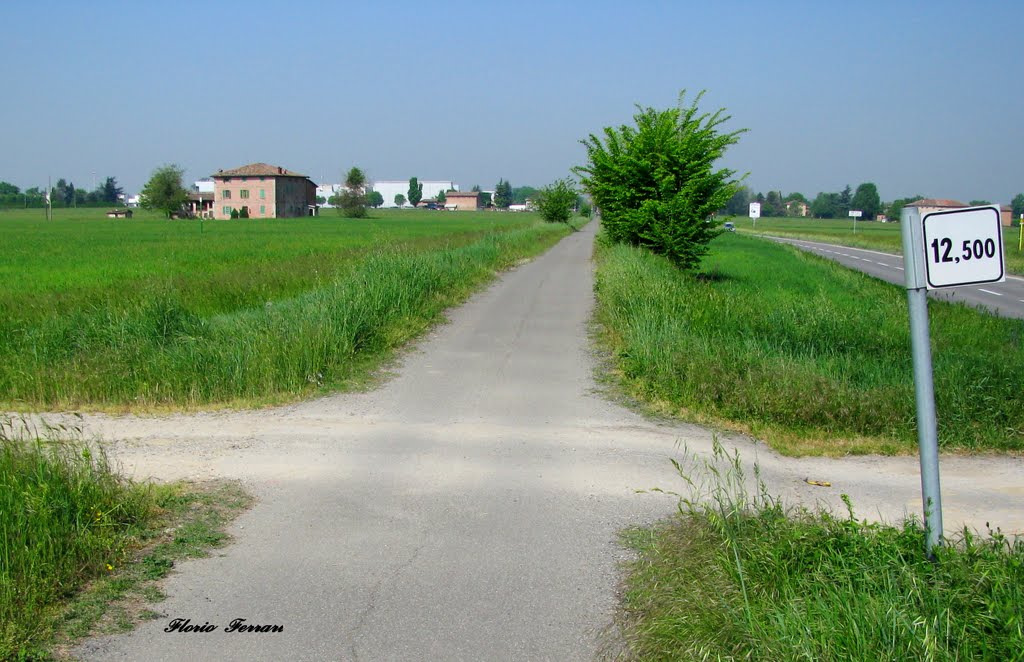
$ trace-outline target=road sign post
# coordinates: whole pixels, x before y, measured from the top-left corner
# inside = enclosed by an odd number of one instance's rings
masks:
[[[1000,215],[998,207],[987,206],[929,213],[922,217],[917,208],[903,207],[901,226],[914,374],[923,507],[926,530],[926,552],[932,558],[934,546],[940,545],[943,532],[936,415],[927,303],[927,290],[1005,281]]]
[[[756,220],[760,217],[761,211],[761,204],[757,202],[750,202],[749,205],[749,216],[753,222],[753,228],[756,229]]]
[[[856,235],[857,219],[862,216],[862,211],[858,210],[850,210],[847,215],[854,219],[853,231]]]

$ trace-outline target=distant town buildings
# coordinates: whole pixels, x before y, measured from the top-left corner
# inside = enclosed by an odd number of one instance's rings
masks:
[[[265,163],[255,163],[233,169],[221,170],[211,175],[214,185],[213,219],[231,219],[233,211],[251,218],[289,218],[316,215],[317,207],[316,196],[317,186],[307,176]]]
[[[380,180],[373,183],[371,188],[382,195],[384,201],[383,208],[396,208],[395,196],[399,194],[408,199],[409,180]],[[419,180],[423,187],[422,194],[422,201],[435,200],[440,192],[459,191],[459,186],[450,180]],[[411,206],[407,202],[405,206]]]
[[[459,211],[476,211],[479,207],[479,192],[459,192],[454,191],[446,193],[444,208],[448,210]]]

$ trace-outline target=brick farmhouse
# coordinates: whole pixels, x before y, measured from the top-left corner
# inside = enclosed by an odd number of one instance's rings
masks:
[[[255,163],[229,170],[220,170],[211,176],[214,182],[214,194],[213,217],[218,220],[231,218],[232,209],[241,212],[242,207],[246,207],[250,218],[292,218],[316,214],[316,184],[304,175],[264,163]]]

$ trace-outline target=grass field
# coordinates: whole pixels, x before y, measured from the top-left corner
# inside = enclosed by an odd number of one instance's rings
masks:
[[[444,308],[458,302],[499,270],[554,243],[568,230],[541,222],[533,214],[447,213],[417,210],[374,212],[369,220],[348,220],[329,212],[319,218],[223,221],[167,221],[143,213],[131,221],[106,219],[100,210],[57,210],[54,222],[41,221],[39,210],[0,212],[0,232],[6,249],[0,254],[0,277],[6,285],[0,293],[0,406],[16,409],[90,407],[189,406],[228,402],[251,404],[284,400],[357,382],[391,350],[427,328]]]
[[[769,218],[758,219],[755,228],[752,219],[738,217],[730,219],[736,224],[738,231],[805,239],[874,250],[901,255],[902,247],[900,223],[858,222],[854,233],[852,219]],[[1019,250],[1020,228],[1003,228],[1003,235],[1007,273],[1024,275],[1024,253]]]
[[[678,465],[688,484],[696,486],[675,517],[652,528],[636,528],[624,533],[624,541],[639,554],[630,565],[619,624],[626,653],[619,658],[645,661],[714,660],[1024,660],[1024,541],[1008,539],[996,530],[981,538],[965,532],[938,548],[934,563],[924,556],[922,527],[912,520],[896,527],[857,521],[852,503],[844,514],[789,509],[759,488],[748,493],[737,456],[727,457],[718,447],[715,459],[701,463],[685,457]]]
[[[903,290],[794,249],[734,233],[717,238],[699,276],[682,274],[664,259],[624,245],[602,246],[598,253],[597,318],[604,330],[603,340],[616,359],[616,369],[626,393],[658,412],[753,433],[786,454],[906,453],[916,450],[916,428],[907,305]],[[991,316],[959,305],[929,302],[940,445],[943,450],[1024,451],[1024,322]]]

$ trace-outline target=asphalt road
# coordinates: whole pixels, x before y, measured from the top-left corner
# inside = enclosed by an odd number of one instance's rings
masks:
[[[372,392],[334,396],[279,409],[159,417],[86,416],[85,430],[109,440],[109,451],[131,475],[164,479],[230,477],[241,479],[260,500],[230,530],[236,542],[207,559],[182,562],[164,584],[169,599],[153,606],[162,614],[131,633],[88,640],[72,652],[86,660],[445,660],[589,660],[608,640],[624,552],[616,539],[622,528],[670,515],[675,498],[638,489],[684,489],[670,462],[684,445],[697,456],[709,455],[713,433],[697,426],[653,423],[604,398],[595,385],[587,331],[593,302],[592,263],[593,223],[450,313],[450,320],[404,356],[393,377]],[[723,441],[748,463],[758,460],[770,491],[793,503],[842,505],[838,496],[849,493],[862,516],[890,519],[921,511],[917,458],[792,459],[780,457],[750,439],[726,436]],[[946,528],[994,522],[1007,531],[1024,531],[1024,460],[998,457],[950,457],[942,460]],[[226,633],[223,628],[236,618],[285,629],[277,633]],[[165,632],[174,618],[219,626],[213,632]],[[807,478],[832,481],[831,489],[807,485]]]
[[[906,285],[902,256],[870,250],[854,248],[804,240],[767,236],[771,240],[792,245],[827,258],[885,281],[902,286]],[[1024,319],[1024,279],[1009,275],[1005,282],[985,285],[934,290],[928,294],[934,298],[983,308],[1002,316]]]

